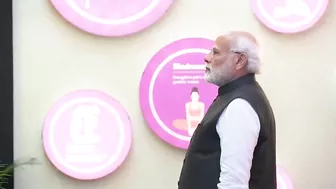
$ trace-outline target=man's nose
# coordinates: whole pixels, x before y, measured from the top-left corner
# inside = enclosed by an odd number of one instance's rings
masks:
[[[204,59],[204,60],[207,64],[211,63],[211,58],[209,54],[207,54]]]

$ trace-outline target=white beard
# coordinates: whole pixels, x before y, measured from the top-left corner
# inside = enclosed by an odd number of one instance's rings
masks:
[[[229,82],[233,79],[232,73],[232,69],[233,63],[225,63],[220,67],[215,69],[210,66],[206,66],[211,70],[205,72],[205,80],[209,83],[211,83],[218,86],[222,86]]]

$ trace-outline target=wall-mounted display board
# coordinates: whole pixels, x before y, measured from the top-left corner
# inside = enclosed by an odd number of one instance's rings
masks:
[[[185,149],[189,146],[191,136],[206,112],[209,106],[217,95],[217,87],[204,81],[205,69],[204,57],[212,48],[214,44],[212,40],[201,38],[188,38],[176,41],[164,47],[155,54],[149,62],[143,73],[140,84],[140,104],[145,119],[150,128],[164,141],[178,148]]]
[[[294,189],[292,182],[289,176],[285,171],[284,168],[283,168],[279,165],[277,165],[277,189]]]
[[[77,27],[85,31],[96,35],[107,36],[123,36],[132,34],[141,31],[157,22],[167,11],[172,4],[174,0],[121,0],[123,1],[117,0],[51,0],[51,2],[56,9],[64,18]]]
[[[310,28],[316,24],[321,18],[324,14],[328,6],[329,0],[251,0],[253,12],[263,25],[277,32],[284,33],[296,33],[304,31]]]
[[[126,158],[131,147],[132,135],[131,123],[128,115],[121,104],[108,95],[102,92],[91,90],[79,90],[71,93],[58,100],[48,114],[43,127],[43,143],[46,154],[54,166],[59,170],[70,177],[82,180],[90,180],[102,178],[116,170],[123,162]]]

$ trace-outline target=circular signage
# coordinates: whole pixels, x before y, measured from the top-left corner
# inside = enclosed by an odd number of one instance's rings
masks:
[[[150,60],[142,76],[140,84],[140,104],[145,119],[152,130],[162,139],[173,146],[184,149],[188,147],[192,135],[198,124],[202,119],[209,106],[213,101],[217,94],[217,87],[204,81],[205,69],[204,57],[210,50],[214,44],[212,40],[200,38],[188,38],[173,42],[162,49]]]
[[[48,157],[55,167],[65,174],[71,177],[82,180],[91,180],[101,178],[111,173],[120,166],[127,156],[131,146],[132,132],[130,119],[121,104],[106,94],[98,91],[88,90],[81,90],[69,94],[62,98],[53,106],[44,123],[43,130],[43,146]]]
[[[275,31],[283,33],[296,33],[301,32],[310,28],[318,22],[323,15],[327,8],[328,4],[328,0],[252,0],[252,8],[257,18],[267,27]]]
[[[107,36],[122,36],[132,34],[140,31],[150,26],[160,19],[170,7],[174,0],[122,0],[124,1],[116,0],[51,0],[51,2],[61,15],[72,24],[85,31],[96,35]]]
[[[277,165],[277,189],[294,189],[292,182],[288,175],[285,171],[281,166]]]

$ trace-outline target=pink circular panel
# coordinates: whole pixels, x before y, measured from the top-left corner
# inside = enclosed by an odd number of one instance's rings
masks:
[[[292,182],[290,178],[283,168],[279,165],[277,165],[277,189],[294,189]]]
[[[271,29],[277,32],[284,33],[296,33],[304,31],[310,28],[318,22],[323,15],[327,8],[328,4],[328,0],[251,0],[253,10],[258,19],[266,26]]]
[[[96,35],[109,36],[124,36],[138,32],[150,26],[160,19],[170,7],[174,0],[98,0],[51,0],[53,5],[65,19],[82,30]]]
[[[156,53],[147,66],[142,76],[140,84],[140,104],[145,119],[150,127],[161,139],[174,146],[179,148],[186,149],[189,145],[191,136],[206,112],[209,106],[213,101],[217,94],[217,87],[204,81],[204,76],[205,68],[204,57],[210,50],[214,44],[212,40],[200,38],[189,38],[176,41],[166,46]]]
[[[104,93],[98,91],[86,90],[81,90],[69,94],[60,99],[52,108],[48,114],[43,126],[43,143],[46,154],[55,167],[65,174],[71,177],[82,180],[91,180],[101,178],[111,173],[121,165],[127,156],[131,146],[132,134],[131,123],[127,114],[123,107],[116,100]]]

